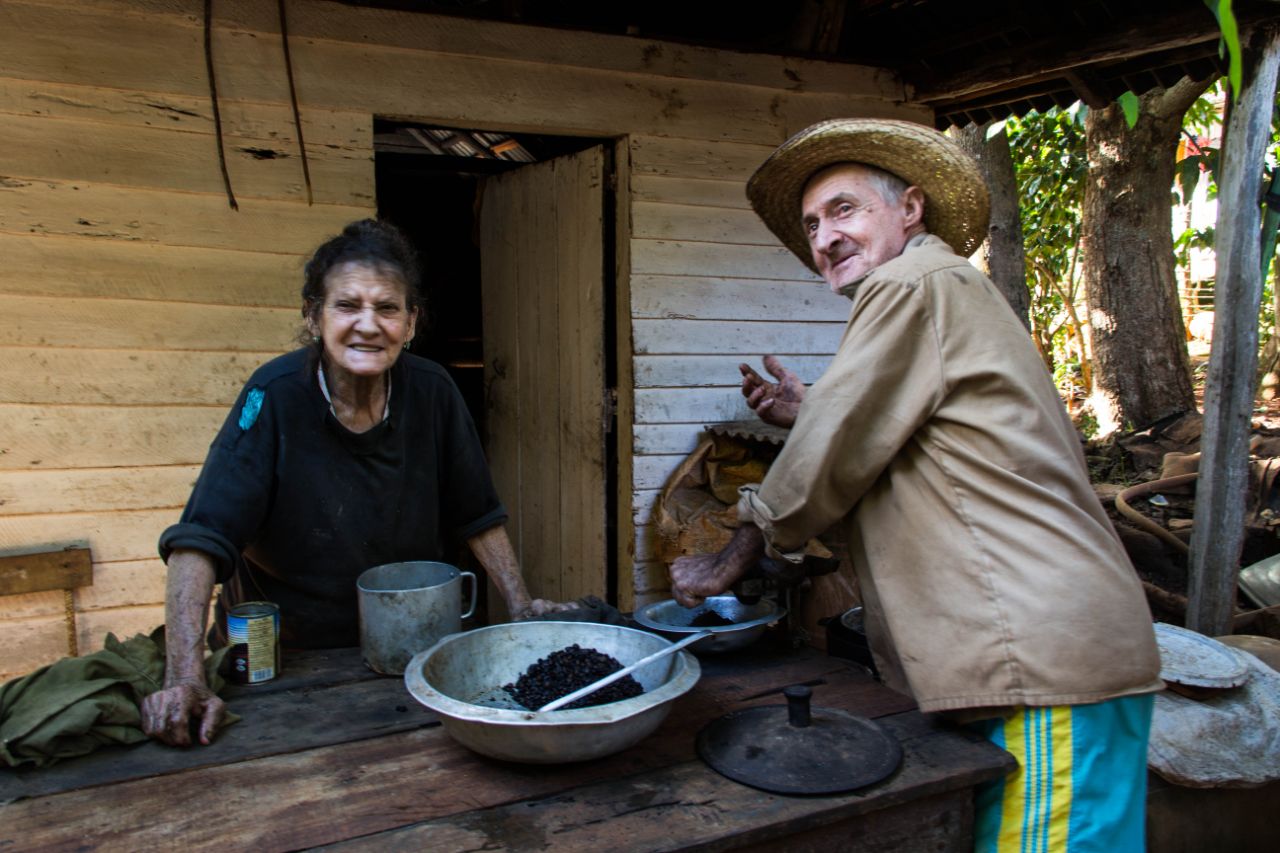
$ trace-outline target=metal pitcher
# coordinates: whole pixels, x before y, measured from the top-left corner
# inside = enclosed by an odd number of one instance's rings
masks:
[[[475,609],[477,597],[476,575],[445,563],[428,561],[413,561],[381,565],[364,571],[357,579],[361,648],[365,663],[376,672],[389,675],[402,675],[412,656],[430,647],[443,637],[460,631],[462,619],[471,616]],[[462,587],[464,578],[470,579],[470,607],[462,613]]]

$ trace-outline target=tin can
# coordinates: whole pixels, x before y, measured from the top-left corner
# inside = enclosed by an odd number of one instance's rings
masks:
[[[278,674],[280,667],[279,639],[280,629],[279,607],[272,602],[257,601],[242,603],[231,608],[227,615],[227,633],[231,648],[228,654],[229,665],[229,681],[239,684],[255,684],[271,680]]]

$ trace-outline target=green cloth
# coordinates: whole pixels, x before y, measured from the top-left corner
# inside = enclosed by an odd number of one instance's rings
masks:
[[[103,650],[87,656],[65,658],[0,686],[0,760],[11,767],[30,762],[39,768],[64,758],[90,753],[105,744],[135,744],[149,739],[141,729],[140,704],[145,697],[163,686],[165,659],[163,625],[147,637],[141,634],[123,642],[108,633]],[[220,691],[224,683],[216,669],[226,652],[225,648],[206,659],[205,668],[210,689]],[[225,725],[240,718],[228,713]]]

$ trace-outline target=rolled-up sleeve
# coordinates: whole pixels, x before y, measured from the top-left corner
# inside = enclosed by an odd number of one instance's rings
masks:
[[[808,539],[822,533],[852,509],[903,447],[938,407],[945,394],[940,345],[926,295],[919,283],[879,278],[874,273],[859,285],[843,340],[827,372],[809,390],[785,445],[760,486],[741,489],[738,517],[760,527],[772,554],[795,562]]]
[[[182,548],[202,551],[215,560],[218,583],[227,581],[241,563],[243,550],[261,526],[269,511],[273,479],[276,439],[271,395],[259,390],[249,407],[252,417],[246,417],[246,397],[253,387],[245,387],[213,442],[180,521],[163,531],[158,544],[160,555],[165,561],[173,550]]]

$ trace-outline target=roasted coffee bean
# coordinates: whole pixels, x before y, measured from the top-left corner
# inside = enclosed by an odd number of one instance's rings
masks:
[[[705,610],[692,619],[690,623],[690,627],[716,627],[734,624],[733,620],[728,619],[713,610]]]
[[[535,710],[624,667],[617,659],[593,649],[583,649],[576,643],[536,661],[512,684],[504,685],[504,690],[517,702],[527,709]],[[582,708],[605,704],[641,695],[645,691],[632,676],[628,675],[600,689],[565,706],[565,709]]]

